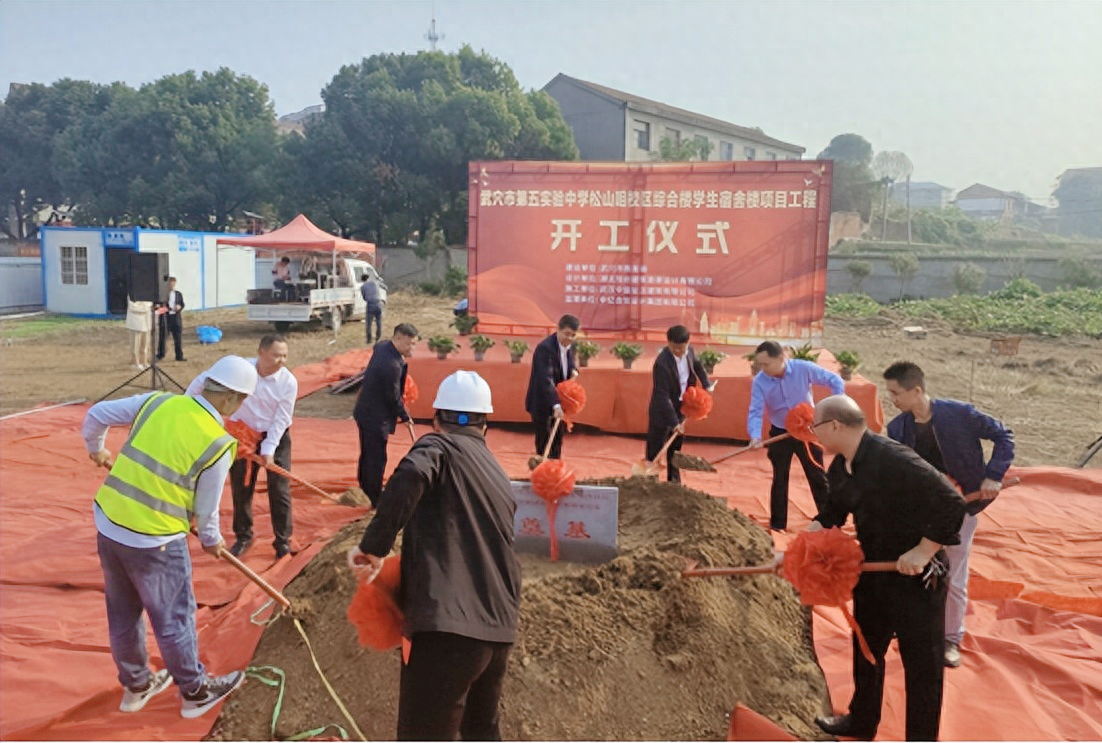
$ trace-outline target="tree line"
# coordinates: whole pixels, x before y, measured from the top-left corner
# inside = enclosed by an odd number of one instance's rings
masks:
[[[168,229],[223,231],[247,209],[282,223],[301,212],[324,229],[383,244],[403,244],[414,234],[440,229],[448,243],[465,242],[467,209],[467,163],[476,159],[575,160],[579,154],[555,101],[541,91],[523,91],[508,65],[466,46],[455,53],[382,54],[342,67],[321,93],[325,110],[306,119],[303,133],[280,134],[267,85],[229,70],[169,75],[135,89],[121,83],[106,85],[72,79],[15,86],[0,107],[0,197],[4,232],[17,239],[33,238],[37,229],[33,215],[44,206],[70,206],[73,224],[91,226],[135,225]]]

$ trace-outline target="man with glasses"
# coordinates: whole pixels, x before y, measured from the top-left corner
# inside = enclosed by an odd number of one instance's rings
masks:
[[[957,544],[964,515],[964,499],[948,480],[910,448],[868,431],[864,413],[853,399],[841,394],[826,398],[816,406],[813,428],[826,451],[836,455],[828,471],[829,494],[808,531],[843,526],[851,513],[866,561],[895,561],[897,572],[862,573],[854,592],[854,615],[877,664],[868,663],[854,638],[853,647],[855,688],[848,714],[816,718],[816,724],[828,734],[870,740],[875,736],[881,715],[885,654],[893,637],[897,638],[905,672],[907,740],[937,740],[940,720],[944,667],[944,618],[947,592],[945,546]]]

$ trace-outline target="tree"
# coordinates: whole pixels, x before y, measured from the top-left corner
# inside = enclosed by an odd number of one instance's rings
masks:
[[[682,162],[698,160],[706,162],[714,146],[706,139],[686,139],[675,142],[668,136],[664,136],[659,141],[658,151],[653,155],[655,160],[665,162]]]
[[[878,182],[874,180],[870,167],[873,156],[872,145],[860,135],[848,133],[835,136],[816,159],[834,160],[832,196],[832,211],[855,211],[859,213],[863,221],[868,222],[871,216],[872,198]]]
[[[1052,197],[1059,203],[1056,212],[1058,218],[1059,230],[1062,235],[1102,238],[1102,167],[1070,169],[1060,176]]]
[[[578,154],[573,138],[554,101],[543,92],[523,92],[508,66],[465,45],[458,53],[422,52],[415,55],[380,54],[342,68],[321,93],[327,108],[316,123],[306,127],[305,142],[288,148],[292,176],[316,185],[315,203],[323,204],[334,220],[379,242],[404,242],[415,232],[425,237],[435,226],[445,230],[447,243],[465,240],[467,209],[467,167],[471,160],[522,159],[573,160]],[[353,172],[359,179],[353,199],[347,196],[348,177],[334,171]]]
[[[957,264],[954,268],[952,280],[954,288],[957,294],[968,294],[977,293],[982,287],[986,279],[987,273],[985,269],[974,263],[968,262],[961,264]]]
[[[274,111],[266,86],[224,68],[214,72],[172,74],[119,97],[100,116],[84,119],[58,139],[66,154],[57,164],[63,182],[80,202],[76,214],[81,221],[94,224],[146,224],[169,229],[221,230],[231,222],[235,213],[245,209],[255,210],[272,196],[273,167],[279,157]]]
[[[84,81],[64,79],[49,86],[37,84],[14,86],[6,100],[0,104],[0,202],[3,216],[3,232],[16,239],[33,238],[38,229],[33,219],[34,212],[43,205],[60,206],[71,200],[55,174],[55,154],[58,136],[81,118],[99,116],[126,87],[121,84],[106,86]]]
[[[910,185],[910,176],[913,171],[913,165],[908,157],[904,153],[895,151],[883,151],[876,154],[872,162],[871,172],[878,179],[883,196],[881,241],[886,239],[886,228],[888,216],[888,196],[893,184],[902,179],[906,179],[908,193]],[[908,244],[911,240],[909,199],[908,195],[907,213],[908,233]]]
[[[901,284],[899,299],[902,300],[905,294],[905,290],[909,284],[917,275],[920,268],[920,264],[917,256],[912,253],[893,253],[889,259],[890,265],[894,273],[899,277]]]
[[[852,260],[847,263],[846,267],[852,278],[853,291],[860,294],[864,280],[873,272],[873,267],[870,262],[861,260]]]

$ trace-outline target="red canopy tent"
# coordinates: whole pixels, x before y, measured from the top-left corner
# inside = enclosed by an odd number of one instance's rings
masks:
[[[332,252],[334,256],[338,253],[359,255],[375,263],[376,246],[372,243],[347,239],[330,234],[319,228],[303,215],[299,214],[292,221],[280,228],[262,235],[227,235],[218,238],[218,244],[287,251]]]

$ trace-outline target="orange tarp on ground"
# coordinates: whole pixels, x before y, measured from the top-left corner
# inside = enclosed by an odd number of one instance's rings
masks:
[[[587,405],[573,421],[611,433],[645,434],[647,429],[647,408],[652,388],[652,368],[654,360],[664,344],[645,342],[643,356],[637,360],[630,371],[623,370],[621,361],[606,352],[591,360],[589,367],[580,370],[579,380],[587,390]],[[408,363],[421,392],[410,413],[417,419],[431,419],[434,392],[444,378],[459,369],[475,370],[487,380],[494,392],[494,420],[501,422],[531,422],[524,405],[531,367],[531,352],[519,364],[512,364],[500,338],[482,362],[476,362],[463,337],[464,349],[442,361],[421,345]],[[720,381],[715,391],[713,411],[707,419],[689,424],[690,436],[747,440],[746,422],[752,381],[748,362],[741,358],[746,349],[725,349],[731,356],[717,366],[711,378]],[[370,358],[370,348],[334,356],[322,362],[296,368],[300,396],[304,396],[329,384],[362,371]],[[875,431],[883,430],[883,413],[876,386],[859,375],[846,384],[846,392],[860,404]],[[835,372],[839,365],[827,350],[819,355],[823,366]],[[830,394],[828,388],[814,386],[815,400]],[[530,349],[542,338],[527,338]]]
[[[84,406],[57,409],[0,423],[0,583],[0,737],[46,739],[201,739],[215,718],[180,719],[178,698],[171,692],[154,699],[142,713],[125,715],[116,711],[121,696],[109,650],[90,501],[104,474],[88,462],[79,433]],[[947,671],[942,734],[943,739],[1102,739],[1102,621],[1096,605],[1102,594],[1102,553],[1097,547],[1102,524],[1102,470],[1017,469],[1024,483],[1005,493],[982,515],[972,562],[975,597],[968,618],[963,667]],[[203,554],[192,541],[202,657],[214,673],[246,665],[261,632],[247,618],[265,599],[231,568]],[[278,586],[284,585],[339,527],[364,511],[336,505],[293,485],[296,541],[305,551],[273,566],[266,501],[261,487],[256,500],[257,545],[247,556],[248,564]],[[294,470],[333,493],[353,485],[357,445],[352,421],[300,419],[295,422]],[[762,452],[724,462],[717,474],[685,473],[687,484],[715,494],[762,523],[767,519],[769,464]],[[644,449],[642,439],[574,432],[565,439],[564,454],[582,478],[625,474]],[[851,694],[849,632],[837,610],[815,610],[816,648],[838,710],[843,710]],[[903,676],[896,652],[891,651],[880,739],[901,739],[903,729]],[[532,436],[491,430],[488,441],[511,476],[526,476]],[[799,531],[812,515],[813,503],[797,466],[793,474],[790,526]],[[707,457],[729,450],[720,444],[693,442],[688,449]],[[409,444],[404,437],[391,437],[391,468]],[[229,497],[224,497],[224,534],[230,529]],[[116,451],[124,432],[113,431],[108,446]],[[742,726],[748,737],[761,736],[757,726]],[[155,665],[160,656],[150,643]]]

